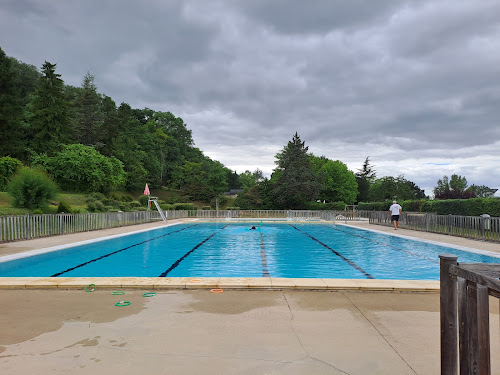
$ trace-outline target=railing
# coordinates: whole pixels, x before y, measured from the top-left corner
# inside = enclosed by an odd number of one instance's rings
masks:
[[[347,221],[358,220],[361,218],[368,218],[369,211],[335,211],[313,210],[218,210],[194,210],[188,212],[188,217],[195,218],[220,219],[265,219],[269,218],[276,219],[301,220],[310,220]]]
[[[142,211],[140,212],[111,212],[101,213],[67,214],[65,213],[57,214],[24,215],[14,216],[0,216],[0,242],[22,240],[81,232],[146,223],[162,219],[158,211]],[[166,212],[168,219],[187,217],[187,211],[171,211]]]
[[[500,264],[457,264],[457,256],[443,253],[440,257],[440,316],[441,338],[441,375],[473,374],[491,374],[490,345],[489,307],[489,295],[500,298]]]
[[[399,227],[402,228],[450,235],[492,241],[500,241],[500,217],[461,216],[457,215],[439,215],[428,213],[419,213],[403,212],[399,220]],[[369,216],[369,223],[374,224],[392,226],[391,218],[388,212],[372,211]]]
[[[159,211],[153,211],[92,213],[76,214],[53,214],[6,216],[0,216],[0,242],[4,242],[30,239],[110,228],[145,223],[162,219]],[[367,218],[367,212],[354,211],[313,211],[291,210],[196,210],[189,211],[183,210],[163,212],[167,220],[181,218],[196,218],[217,219],[248,218],[263,219],[268,218],[292,220],[309,220],[348,221],[357,220],[363,217]]]

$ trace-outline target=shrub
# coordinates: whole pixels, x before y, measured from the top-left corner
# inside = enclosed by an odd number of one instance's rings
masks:
[[[63,145],[61,151],[50,157],[46,156],[41,156],[35,157],[33,163],[44,167],[55,179],[64,190],[77,191],[94,191],[107,192],[123,185],[126,177],[122,162],[114,157],[107,157],[101,154],[92,147],[79,144]]]
[[[0,191],[2,191],[6,188],[8,183],[12,176],[14,176],[22,166],[22,163],[18,159],[9,157],[10,156],[0,157]]]
[[[133,199],[129,194],[125,193],[117,192],[113,192],[110,196],[111,199],[114,200],[122,202],[132,202],[133,200]]]
[[[211,206],[204,206],[203,205],[202,210],[211,210]]]
[[[139,197],[138,200],[139,201],[141,205],[146,206],[147,206],[149,198],[147,195],[143,195]]]
[[[67,202],[63,201],[62,200],[59,204],[57,209],[57,213],[70,213],[72,212],[71,207]]]
[[[36,215],[37,214],[43,214],[43,210],[41,209],[36,209],[32,211],[32,214]]]
[[[343,202],[331,202],[327,203],[315,202],[309,202],[307,205],[307,209],[314,210],[335,210],[339,211],[345,209],[345,203]]]
[[[97,201],[91,201],[87,203],[87,208],[89,212],[100,212],[105,211],[105,207],[103,203],[101,201],[95,200]]]
[[[134,208],[136,207],[140,207],[141,205],[142,204],[138,201],[134,200],[129,203],[130,207]]]
[[[94,193],[89,194],[87,201],[87,202],[91,201],[95,201],[97,200],[102,201],[106,199],[106,197],[101,193],[94,192]]]
[[[57,193],[57,185],[44,173],[38,170],[25,167],[20,169],[18,174],[12,178],[7,187],[9,194],[14,197],[14,202],[15,206],[31,209],[41,208],[46,205],[49,199],[53,199]]]
[[[173,208],[174,207],[170,204],[160,204],[160,208],[164,211],[172,210]]]
[[[195,206],[191,203],[177,203],[173,205],[173,209],[176,210],[197,210],[197,207]]]
[[[240,210],[240,207],[233,206],[231,207],[227,207],[226,210]]]

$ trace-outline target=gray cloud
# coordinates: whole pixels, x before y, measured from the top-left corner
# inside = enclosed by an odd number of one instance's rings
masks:
[[[7,54],[40,67],[44,60],[55,62],[66,83],[79,86],[87,70],[95,75],[98,89],[118,102],[170,112],[182,117],[193,131],[195,143],[206,153],[239,172],[259,167],[269,174],[274,166],[274,156],[297,131],[313,153],[344,161],[353,170],[360,168],[366,156],[371,156],[380,176],[402,174],[430,192],[439,177],[454,173],[466,175],[471,183],[500,187],[499,151],[500,85],[500,1],[439,0],[373,1],[224,0],[212,1],[100,1],[6,1],[0,5],[0,45]]]

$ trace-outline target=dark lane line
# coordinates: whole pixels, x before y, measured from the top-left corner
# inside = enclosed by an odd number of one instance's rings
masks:
[[[230,224],[226,224],[225,226],[218,231],[215,232],[198,244],[196,246],[181,257],[172,264],[169,269],[168,269],[157,277],[165,277],[174,269],[187,257],[193,252],[209,240],[216,234],[227,227]]]
[[[298,231],[304,234],[313,240],[317,242],[326,248],[332,251],[332,252],[343,260],[351,266],[363,274],[369,279],[374,279],[374,277],[368,273],[363,269],[355,263],[350,260],[339,253],[335,250],[331,248],[327,245],[319,240],[308,233],[303,231],[291,224],[288,224],[292,227]]]
[[[264,234],[260,233],[260,246],[261,250],[260,252],[262,263],[262,277],[270,277],[270,275],[267,268],[267,263],[265,245],[263,235]]]
[[[330,229],[334,230],[367,240],[384,246],[392,248],[399,251],[403,252],[421,259],[427,260],[437,264],[440,262],[422,255],[416,254],[410,251],[396,247],[392,245],[388,244],[365,237],[361,235],[356,234],[341,230],[337,228],[331,227],[327,225],[323,224],[320,224],[323,226]]]
[[[56,277],[73,270],[84,266],[91,263],[105,258],[136,246],[167,236],[174,233],[180,232],[182,231],[193,227],[198,225],[200,224],[196,224],[188,227],[173,231],[166,234],[149,239],[121,249],[104,255],[73,267],[68,269],[64,271],[59,272],[51,276],[52,277]]]

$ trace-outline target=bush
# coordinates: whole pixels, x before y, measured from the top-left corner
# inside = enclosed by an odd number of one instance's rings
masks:
[[[138,200],[139,201],[141,205],[145,206],[149,205],[148,204],[149,197],[147,195],[143,195],[139,197]]]
[[[307,205],[307,209],[312,210],[334,210],[338,211],[346,209],[345,208],[345,203],[343,202],[331,202],[327,203],[315,202],[309,202]]]
[[[123,185],[126,177],[122,162],[114,157],[107,157],[101,154],[92,147],[79,144],[62,145],[62,150],[54,155],[50,157],[43,155],[35,157],[33,161],[34,165],[39,165],[44,167],[47,171],[60,185],[64,190],[75,191],[94,191],[107,192]]]
[[[129,203],[130,207],[134,208],[136,207],[140,207],[141,205],[142,204],[138,201],[134,200]]]
[[[89,212],[101,212],[105,211],[105,207],[103,203],[101,201],[95,200],[97,201],[91,201],[87,203],[87,208]]]
[[[117,201],[124,202],[132,202],[133,200],[133,199],[129,194],[125,193],[118,192],[114,192],[110,194],[110,199]]]
[[[33,216],[34,215],[39,214],[43,214],[43,210],[41,209],[36,209],[32,211]]]
[[[160,204],[160,208],[164,211],[172,210],[173,208],[174,207],[170,204]]]
[[[61,201],[58,206],[57,213],[71,213],[72,211],[70,206],[67,202],[63,201]]]
[[[12,176],[14,176],[22,166],[22,162],[17,159],[8,156],[0,158],[0,191],[2,191],[6,188],[8,183]]]
[[[204,206],[203,205],[202,210],[211,210],[211,206]]]
[[[173,205],[173,209],[176,210],[197,210],[198,208],[191,203],[177,203]]]
[[[91,201],[95,201],[97,200],[102,201],[106,199],[106,197],[101,193],[94,192],[94,193],[89,194],[87,201],[87,202]]]
[[[227,207],[226,210],[240,210],[240,207],[233,206],[231,207]]]
[[[30,209],[43,208],[41,207],[46,206],[49,199],[53,199],[57,193],[57,186],[44,172],[25,167],[20,169],[18,174],[12,178],[7,187],[9,194],[14,197],[14,205],[18,207],[22,207]]]

